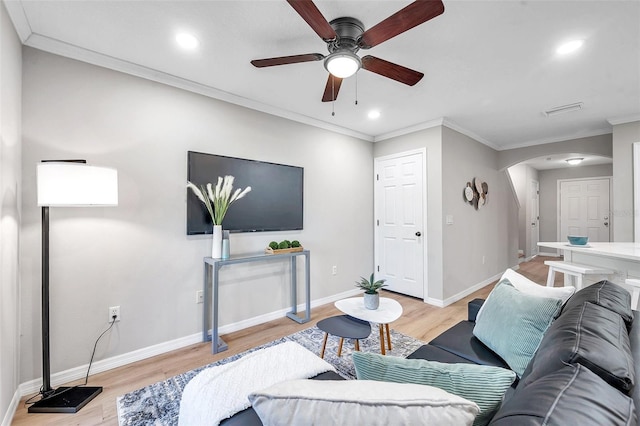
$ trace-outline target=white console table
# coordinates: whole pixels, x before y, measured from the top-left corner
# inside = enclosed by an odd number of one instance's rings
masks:
[[[204,258],[204,299],[202,336],[203,342],[212,340],[212,353],[216,354],[225,350],[229,347],[218,335],[218,316],[219,294],[218,290],[219,272],[221,268],[227,265],[282,259],[290,259],[290,275],[291,311],[285,315],[298,323],[305,323],[311,320],[310,295],[310,253],[308,249],[298,252],[274,254],[248,254],[232,256],[227,259],[220,259],[208,257]],[[305,316],[301,318],[297,313],[297,259],[300,255],[305,257]],[[212,328],[211,336],[208,332],[209,318],[211,318]]]

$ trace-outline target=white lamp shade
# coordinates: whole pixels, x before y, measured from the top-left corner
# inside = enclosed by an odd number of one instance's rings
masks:
[[[64,162],[45,162],[37,164],[37,200],[38,206],[68,207],[77,206],[114,206],[118,204],[118,191],[117,170],[112,168],[90,166],[82,163]]]

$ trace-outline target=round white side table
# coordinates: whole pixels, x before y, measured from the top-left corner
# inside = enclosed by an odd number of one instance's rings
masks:
[[[363,297],[354,297],[352,298],[344,299],[334,302],[336,308],[348,315],[363,320],[379,324],[380,341],[381,349],[381,354],[386,355],[385,345],[390,350],[392,349],[389,324],[397,319],[402,315],[403,311],[401,304],[395,300],[390,298],[381,297],[379,308],[375,310],[365,309]],[[385,342],[385,331],[386,333],[386,345]]]

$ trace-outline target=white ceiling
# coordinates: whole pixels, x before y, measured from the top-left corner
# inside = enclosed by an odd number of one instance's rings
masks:
[[[258,69],[248,63],[253,59],[308,53],[327,53],[326,45],[284,0],[240,1],[209,1],[5,0],[10,16],[24,44],[44,50],[181,87],[224,100],[373,141],[443,123],[499,150],[612,132],[612,124],[640,120],[640,1],[566,1],[532,0],[472,1],[444,0],[445,13],[368,51],[360,51],[360,55],[369,54],[423,72],[426,76],[413,88],[363,70],[357,74],[357,106],[355,77],[344,80],[336,105],[320,102],[327,76],[321,61]],[[316,1],[316,5],[328,21],[341,16],[355,16],[369,28],[411,2],[405,1]],[[178,31],[189,31],[201,41],[198,51],[180,51],[173,38]],[[554,52],[559,43],[578,38],[586,40],[582,49],[562,58]],[[584,109],[547,118],[544,109],[583,101]],[[382,115],[377,121],[366,118],[370,109],[378,109]]]

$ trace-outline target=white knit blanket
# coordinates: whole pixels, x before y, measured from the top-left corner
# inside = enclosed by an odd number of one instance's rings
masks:
[[[286,342],[281,344],[256,351],[230,363],[209,368],[199,373],[185,386],[180,403],[179,426],[192,426],[217,425],[223,420],[251,406],[247,395],[283,381],[309,378],[327,371],[335,371],[333,366],[295,342]]]

